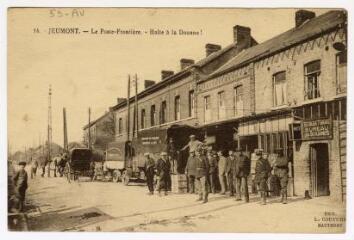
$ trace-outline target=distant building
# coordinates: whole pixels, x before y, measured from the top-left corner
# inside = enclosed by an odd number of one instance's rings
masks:
[[[89,130],[90,128],[91,147],[94,149],[101,150],[105,151],[108,143],[114,141],[115,131],[115,117],[113,113],[111,112],[106,112],[106,113],[97,119],[93,121],[89,124],[85,125],[83,129],[84,131],[84,142],[87,146],[89,137]]]

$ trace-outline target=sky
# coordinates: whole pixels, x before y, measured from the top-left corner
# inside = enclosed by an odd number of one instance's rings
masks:
[[[67,112],[68,136],[69,142],[82,140],[84,125],[88,123],[88,108],[91,107],[91,119],[96,119],[106,112],[109,107],[115,105],[118,97],[127,97],[127,74],[138,74],[140,90],[144,79],[159,81],[161,77],[161,70],[172,70],[176,72],[180,69],[179,62],[181,58],[190,58],[197,61],[205,57],[205,44],[210,43],[220,44],[224,47],[233,42],[233,25],[250,26],[252,36],[260,43],[294,27],[295,23],[294,16],[296,9],[143,9],[97,8],[73,9],[69,8],[55,9],[14,8],[8,11],[8,139],[11,146],[11,151],[22,150],[26,147],[32,147],[44,142],[47,136],[48,108],[48,87],[52,85],[52,118],[53,142],[63,145],[63,123],[62,110],[64,106]],[[148,33],[139,35],[101,34],[91,34],[91,28],[98,31],[118,28],[127,30],[135,29]],[[164,31],[179,30],[198,32],[198,35],[149,35],[151,29]],[[80,34],[48,34],[50,28],[80,28]],[[325,13],[329,9],[315,9],[316,16]],[[85,35],[84,30],[90,31]]]

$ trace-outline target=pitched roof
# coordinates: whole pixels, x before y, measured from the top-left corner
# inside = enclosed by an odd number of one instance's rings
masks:
[[[344,22],[345,18],[345,12],[340,10],[333,10],[307,21],[303,25],[291,29],[264,42],[244,50],[234,57],[229,60],[229,61],[206,78],[205,80],[212,78],[237,68],[245,65],[253,61],[259,60],[275,53],[286,49],[297,44],[331,30],[337,27]]]
[[[111,111],[107,111],[109,112],[106,112],[95,120],[94,119],[91,123],[90,121],[90,124],[86,124],[83,128],[83,130],[87,129],[89,127],[90,125],[90,127],[94,125],[98,122],[103,119],[109,114],[111,113]]]

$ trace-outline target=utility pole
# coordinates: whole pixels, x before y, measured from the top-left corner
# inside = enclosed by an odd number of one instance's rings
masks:
[[[89,106],[88,113],[88,148],[91,149],[91,109]]]
[[[48,137],[47,141],[48,147],[48,173],[47,173],[49,178],[50,176],[50,169],[51,155],[52,135],[52,107],[51,102],[52,92],[51,85],[49,85],[48,103]]]
[[[67,129],[66,113],[66,109],[64,107],[63,109],[63,126],[64,136],[63,134],[64,141],[63,145],[65,153],[66,152],[68,152],[68,144]]]
[[[138,102],[138,95],[137,97],[138,91],[138,78],[136,73],[135,75],[135,107],[136,111],[135,109],[136,117],[136,137],[138,137],[139,123],[138,118],[139,120]]]
[[[128,75],[128,79],[127,94],[127,141],[131,140],[130,139],[130,75]]]

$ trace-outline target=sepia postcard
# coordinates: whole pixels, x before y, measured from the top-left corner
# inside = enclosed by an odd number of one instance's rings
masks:
[[[137,232],[214,233],[301,233],[342,234],[346,233],[347,173],[347,83],[348,12],[341,8],[94,8],[56,8],[10,7],[7,11],[7,60],[8,184],[7,209],[8,231],[49,232]]]

